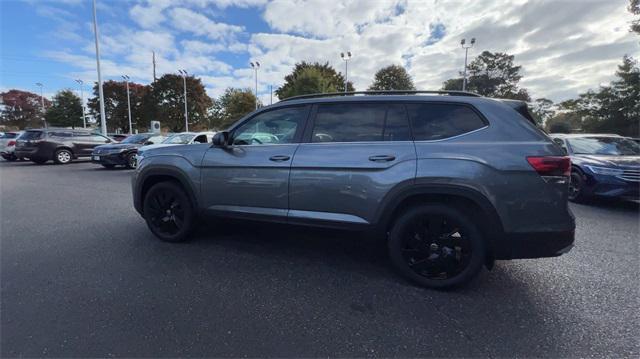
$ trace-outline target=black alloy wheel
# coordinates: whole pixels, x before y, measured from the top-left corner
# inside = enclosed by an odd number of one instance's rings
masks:
[[[195,218],[193,206],[191,201],[188,196],[180,186],[173,182],[162,182],[154,185],[145,196],[143,206],[144,217],[150,230],[161,240],[173,242],[177,242],[186,240],[193,227]]]
[[[584,181],[580,173],[575,170],[572,170],[568,190],[568,200],[575,202],[581,202],[584,198],[583,191]]]
[[[408,278],[424,286],[434,288],[443,288],[456,286],[468,282],[480,271],[486,256],[485,244],[481,234],[476,225],[463,213],[454,208],[442,205],[423,205],[411,209],[404,213],[395,223],[390,233],[388,245],[391,259],[397,269]]]
[[[125,167],[129,169],[135,169],[137,166],[137,160],[136,153],[128,153],[126,157],[126,162]]]

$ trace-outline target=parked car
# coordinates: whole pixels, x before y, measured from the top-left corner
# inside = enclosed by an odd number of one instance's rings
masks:
[[[91,158],[92,162],[100,164],[106,168],[112,168],[118,165],[124,166],[127,168],[136,168],[136,157],[137,151],[141,146],[164,142],[166,137],[162,135],[151,133],[142,133],[130,136],[121,142],[96,147],[91,154]]]
[[[22,131],[17,131],[15,132],[3,132],[0,136],[0,156],[4,159],[8,161],[14,161],[19,158],[15,155],[15,150],[16,142],[17,138],[24,132]]]
[[[185,132],[169,135],[165,140],[158,144],[146,145],[138,149],[138,155],[141,155],[144,151],[156,148],[189,144],[195,144],[210,143],[215,133],[215,132]]]
[[[18,158],[26,158],[38,164],[42,164],[52,159],[56,164],[68,164],[74,159],[82,157],[89,157],[94,147],[114,141],[107,137],[84,130],[77,130],[49,128],[45,129],[36,129],[26,130],[16,141],[16,146],[15,153]]]
[[[575,223],[567,203],[570,162],[560,147],[535,126],[524,102],[484,98],[473,94],[453,91],[433,91],[434,95],[406,92],[362,96],[313,95],[290,98],[247,115],[228,130],[215,134],[212,146],[182,146],[178,148],[157,148],[144,152],[132,179],[134,205],[158,239],[169,241],[185,241],[196,225],[198,217],[210,215],[272,221],[293,224],[365,230],[376,236],[385,238],[391,261],[404,276],[423,286],[438,288],[460,285],[472,279],[485,264],[490,267],[495,259],[552,257],[566,253],[573,246]],[[264,144],[265,133],[278,140]]]
[[[593,134],[551,134],[552,138],[570,155],[572,164],[571,181],[569,188],[569,200],[579,202],[592,197],[618,198],[629,199],[640,199],[640,145],[631,139],[615,135]]]

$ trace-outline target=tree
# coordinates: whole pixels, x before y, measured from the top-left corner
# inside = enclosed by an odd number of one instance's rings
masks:
[[[630,3],[628,9],[631,13],[635,15],[640,16],[640,0],[630,0]],[[636,19],[632,21],[631,30],[632,31],[637,33],[640,34],[640,19]]]
[[[567,122],[561,121],[554,121],[554,122],[550,124],[547,128],[549,133],[571,133],[572,131],[571,125]]]
[[[467,90],[477,93],[483,96],[530,101],[530,97],[527,90],[518,88],[518,84],[523,75],[519,74],[523,67],[514,65],[514,56],[499,52],[495,53],[484,51],[475,59],[470,63],[467,69],[468,77]],[[446,80],[443,84],[443,90],[462,90],[462,78]],[[461,71],[460,76],[464,75]]]
[[[531,105],[532,110],[532,114],[538,125],[544,125],[555,113],[553,108],[554,104],[553,101],[546,98],[537,98]]]
[[[0,105],[0,124],[7,126],[12,126],[21,129],[39,127],[43,127],[43,115],[40,95],[30,92],[13,89],[6,92],[0,93],[1,104]],[[44,98],[44,103],[45,109],[49,107],[51,103],[48,99]]]
[[[103,91],[105,102],[105,114],[109,131],[119,130],[123,132],[129,132],[128,104],[127,101],[126,82],[109,80],[103,83]],[[147,109],[144,105],[144,101],[148,86],[129,82],[129,88],[131,105],[132,121],[132,127],[140,129],[144,129],[148,127],[147,117],[145,112]],[[91,112],[95,117],[99,125],[100,123],[100,114],[98,88],[97,83],[93,87],[94,97],[88,100],[88,106]]]
[[[403,66],[395,65],[391,65],[377,71],[374,78],[374,81],[368,90],[372,91],[379,90],[416,90],[412,80],[412,79]]]
[[[223,95],[221,95],[219,99],[215,100],[210,112],[211,123],[214,128],[223,129],[227,127],[247,114],[255,110],[256,98],[252,90],[248,88],[244,89],[232,88],[231,87],[226,89]]]
[[[344,76],[327,63],[321,64],[317,62],[311,63],[303,62],[296,64],[291,74],[285,76],[285,84],[276,90],[275,92],[279,99],[283,99],[294,96],[308,94],[317,93],[340,92],[344,91]],[[347,91],[355,91],[352,82],[347,82]]]
[[[67,89],[59,92],[53,97],[53,102],[52,106],[48,108],[45,117],[48,125],[54,126],[75,128],[76,126],[81,127],[83,126],[82,111],[82,104],[81,99],[71,90]]]
[[[147,122],[155,119],[161,121],[161,125],[169,127],[172,132],[180,132],[185,130],[184,103],[184,94],[183,79],[181,76],[173,74],[165,74],[150,85],[150,88],[146,97],[145,112]],[[186,80],[187,92],[187,108],[189,124],[196,126],[206,124],[208,119],[208,110],[212,107],[213,103],[211,99],[206,93],[205,89],[200,79],[193,76],[187,76]]]

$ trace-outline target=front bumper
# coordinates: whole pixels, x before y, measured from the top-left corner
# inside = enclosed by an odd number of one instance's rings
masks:
[[[640,182],[634,181],[630,181],[614,176],[591,174],[592,173],[586,175],[584,191],[585,195],[606,198],[620,198],[637,200],[640,199]]]
[[[91,158],[91,162],[100,164],[109,165],[127,165],[127,159],[126,159],[128,152],[121,152],[117,153],[111,153],[105,154],[101,153],[97,154],[92,152]]]
[[[575,230],[567,230],[569,231],[509,233],[505,234],[504,238],[496,243],[497,249],[495,259],[520,259],[535,258],[556,257],[568,252],[573,248],[575,237]]]

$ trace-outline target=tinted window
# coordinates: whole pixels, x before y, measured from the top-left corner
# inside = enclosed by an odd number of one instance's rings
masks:
[[[640,145],[637,143],[628,139],[620,137],[576,137],[567,140],[574,154],[607,155],[618,156],[622,156],[626,155],[631,156],[635,156],[640,155]]]
[[[208,140],[206,135],[199,135],[201,136],[197,136],[193,141],[193,143],[208,143]]]
[[[408,104],[407,109],[412,126],[415,140],[436,140],[460,135],[486,126],[485,122],[471,109],[466,106],[451,104]]]
[[[371,104],[351,104],[341,104],[319,105],[315,119],[311,142],[352,142],[375,141],[395,141],[410,140],[409,128],[403,105]]]
[[[17,137],[17,133],[5,133],[1,135],[0,134],[0,138],[5,139],[10,139],[15,138]]]
[[[42,137],[43,133],[42,131],[27,131],[21,135],[19,139],[24,140],[34,140],[39,139]]]
[[[296,131],[301,127],[304,122],[307,111],[305,107],[290,107],[261,113],[241,125],[234,131],[233,138],[233,144],[238,145],[252,145],[269,144],[292,143],[295,137]]]
[[[91,140],[91,141],[95,142],[106,143],[107,141],[111,141],[108,138],[101,135],[96,134],[92,134],[90,138]]]
[[[141,144],[147,141],[151,136],[151,134],[137,134],[128,137],[121,142],[122,143],[126,143]]]
[[[49,136],[52,137],[72,137],[72,133],[71,132],[63,131],[52,131],[54,132],[49,132]]]

